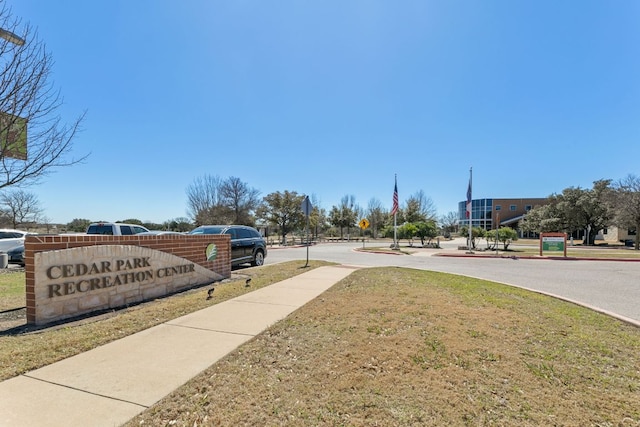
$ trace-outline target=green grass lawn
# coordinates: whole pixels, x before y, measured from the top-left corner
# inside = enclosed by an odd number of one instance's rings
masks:
[[[14,272],[8,270],[0,274],[0,311],[9,310],[26,306],[25,305],[25,275],[24,271]]]

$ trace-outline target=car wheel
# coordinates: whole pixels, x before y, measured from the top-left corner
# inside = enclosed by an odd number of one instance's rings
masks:
[[[254,266],[262,266],[264,263],[264,254],[261,250],[257,250],[259,251],[256,251],[252,264]]]

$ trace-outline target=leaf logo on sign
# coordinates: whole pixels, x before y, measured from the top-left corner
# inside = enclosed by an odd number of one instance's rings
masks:
[[[216,258],[217,254],[217,249],[216,244],[212,243],[207,246],[207,247],[205,252],[207,260],[208,261],[212,261]]]

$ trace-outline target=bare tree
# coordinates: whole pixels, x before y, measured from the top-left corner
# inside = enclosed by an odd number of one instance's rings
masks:
[[[188,206],[188,214],[196,225],[211,224],[231,224],[254,225],[255,221],[254,214],[260,203],[259,191],[250,187],[238,178],[230,177],[223,181],[217,176],[206,175],[197,179],[187,188]]]
[[[318,239],[319,234],[325,232],[327,227],[327,214],[325,209],[320,207],[322,203],[320,199],[317,195],[313,194],[310,197],[311,204],[312,202],[313,209],[310,215],[310,227],[313,232],[314,239]]]
[[[451,211],[446,214],[441,216],[439,220],[440,225],[445,235],[445,237],[449,237],[451,233],[456,232],[458,225],[458,217],[457,212]]]
[[[222,201],[232,216],[230,221],[234,224],[248,225],[252,226],[255,224],[254,213],[260,204],[259,191],[249,186],[236,177],[230,177],[224,182],[220,188],[220,193]]]
[[[7,30],[16,37],[0,38],[0,188],[19,184],[24,185],[38,182],[40,178],[57,168],[69,166],[85,161],[88,155],[76,158],[70,156],[73,146],[73,141],[84,117],[84,113],[71,122],[65,123],[57,111],[64,101],[49,79],[52,71],[53,61],[51,54],[46,51],[44,43],[38,39],[36,31],[28,25],[22,25],[20,19],[14,17],[4,1],[0,0],[0,28]]]
[[[43,211],[40,206],[40,203],[35,194],[27,192],[23,190],[17,190],[10,192],[3,192],[0,197],[2,208],[6,216],[10,217],[14,230],[20,226],[27,226],[35,224],[38,220]]]
[[[187,188],[188,208],[188,215],[196,225],[209,224],[215,223],[218,211],[220,210],[222,205],[220,193],[220,189],[222,184],[221,180],[218,176],[204,175],[206,176],[196,178],[191,185]]]
[[[371,228],[371,234],[374,239],[378,238],[378,233],[381,228],[385,225],[385,222],[388,218],[388,212],[384,208],[382,202],[376,198],[371,198],[368,204],[367,213]]]
[[[52,223],[51,224],[51,219],[47,216],[40,216],[39,219],[40,224],[44,226],[46,228],[46,232],[49,233],[50,233],[52,228],[54,227]]]
[[[415,215],[421,221],[427,221],[431,220],[435,221],[437,218],[437,210],[433,201],[430,197],[426,196],[423,190],[419,190],[407,200],[406,205],[408,209],[409,206],[413,206],[415,211]],[[409,222],[413,222],[411,219],[405,219]]]
[[[635,249],[640,250],[640,177],[631,174],[626,177],[614,183],[611,197],[614,208],[615,216],[615,222],[618,226],[636,230],[635,241]]]

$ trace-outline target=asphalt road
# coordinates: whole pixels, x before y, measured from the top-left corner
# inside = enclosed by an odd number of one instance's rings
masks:
[[[499,282],[528,289],[557,297],[586,306],[640,326],[640,262],[608,261],[526,259],[496,258],[442,257],[430,255],[443,251],[432,249],[412,255],[398,255],[367,253],[355,251],[363,243],[326,243],[308,247],[309,260],[321,260],[364,267],[393,266],[452,273]],[[265,261],[267,265],[290,260],[307,260],[307,247],[271,248]],[[452,253],[456,250],[450,247],[445,249]]]

